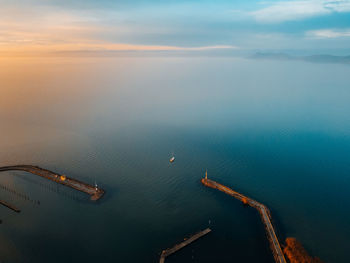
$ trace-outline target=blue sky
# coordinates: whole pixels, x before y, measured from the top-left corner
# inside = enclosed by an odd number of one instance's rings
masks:
[[[345,49],[350,47],[350,0],[329,1],[321,0],[295,1],[227,1],[220,0],[212,1],[170,1],[151,0],[96,1],[88,0],[73,1],[61,0],[48,1],[42,0],[0,0],[1,7],[0,12],[0,50],[28,50],[32,47],[36,50],[44,49],[55,50],[94,50],[102,49],[123,50],[134,49],[141,50],[150,47],[150,50],[205,49],[268,50],[320,49],[329,50]]]

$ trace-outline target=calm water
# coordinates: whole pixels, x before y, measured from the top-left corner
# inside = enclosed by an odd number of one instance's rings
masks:
[[[9,201],[23,210],[19,215],[0,206],[0,219],[4,220],[0,228],[0,260],[7,262],[157,262],[161,250],[171,246],[191,234],[207,227],[209,223],[214,232],[169,258],[166,262],[273,262],[262,224],[256,211],[219,192],[203,187],[199,181],[207,168],[209,177],[257,199],[270,207],[280,237],[294,236],[300,240],[310,252],[327,262],[348,263],[350,208],[350,67],[344,65],[214,58],[79,58],[31,59],[0,60],[0,165],[21,163],[38,165],[92,183],[96,182],[108,192],[98,204],[89,203],[86,196],[26,173],[16,172],[0,173],[0,199]],[[176,157],[175,164],[169,165],[168,160],[173,151]],[[16,190],[16,194],[2,187]],[[18,194],[27,195],[29,201]]]

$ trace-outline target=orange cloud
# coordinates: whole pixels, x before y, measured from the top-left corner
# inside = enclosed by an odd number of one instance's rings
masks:
[[[36,55],[53,53],[60,52],[69,52],[92,51],[204,51],[209,50],[228,49],[232,49],[236,48],[235,46],[223,45],[206,46],[190,47],[170,46],[162,45],[136,45],[132,44],[112,43],[75,43],[63,44],[44,43],[48,40],[43,39],[41,44],[33,44],[32,40],[24,38],[21,42],[14,45],[8,45],[0,44],[0,53],[2,56],[23,55]]]

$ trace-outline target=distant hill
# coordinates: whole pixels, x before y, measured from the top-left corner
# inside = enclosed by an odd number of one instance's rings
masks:
[[[258,59],[278,59],[280,60],[293,59],[293,56],[287,55],[289,54],[281,53],[266,53],[258,52],[253,55],[253,58]]]
[[[283,53],[268,53],[256,52],[252,57],[252,58],[257,59],[264,59],[285,60],[299,60],[311,62],[316,63],[335,63],[350,64],[350,55],[348,56],[339,56],[323,54],[318,55],[302,56],[294,56]]]
[[[304,60],[313,62],[328,63],[350,63],[350,56],[343,56],[325,55],[314,55],[310,56],[307,56],[303,57]]]

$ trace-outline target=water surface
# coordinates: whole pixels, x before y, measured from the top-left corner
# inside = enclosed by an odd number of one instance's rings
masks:
[[[4,220],[0,228],[0,255],[3,262],[60,262],[64,261],[89,262],[156,262],[162,249],[172,246],[190,234],[210,226],[213,230],[211,234],[166,260],[172,262],[274,262],[257,211],[242,206],[237,200],[201,185],[199,181],[207,168],[209,177],[246,194],[269,206],[280,237],[294,236],[301,241],[310,252],[327,262],[346,263],[350,232],[350,192],[350,116],[349,66],[343,65],[317,64],[287,61],[260,61],[231,58],[26,58],[0,62],[1,95],[0,100],[1,135],[0,142],[0,165],[23,164],[35,164],[92,183],[96,182],[108,192],[98,204],[89,203],[87,196],[54,184],[32,175],[20,172],[1,173],[0,186],[16,190],[17,194],[0,187],[0,198],[18,206],[22,211],[19,215],[0,206],[0,219]],[[175,164],[169,165],[168,160],[173,151],[176,157]],[[19,194],[25,194],[30,200],[23,198]]]

